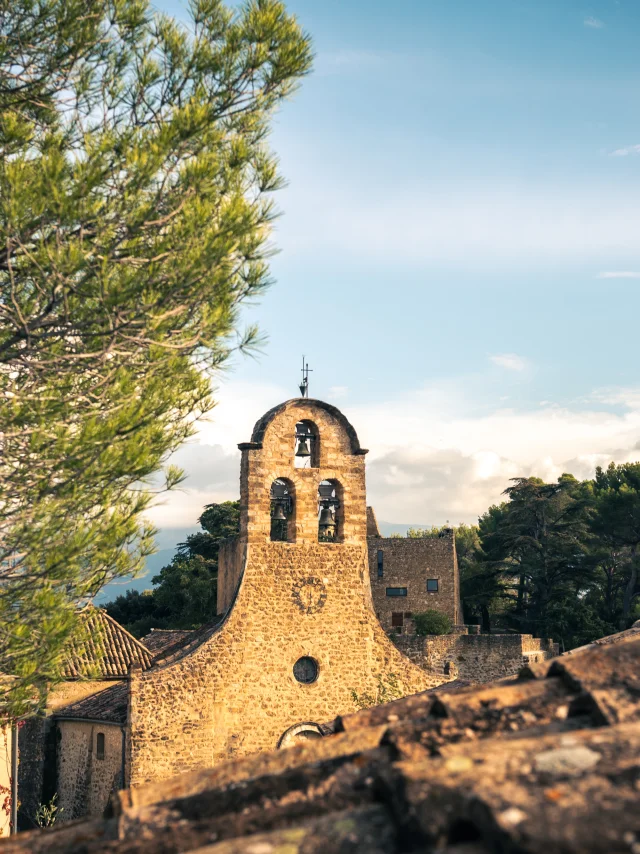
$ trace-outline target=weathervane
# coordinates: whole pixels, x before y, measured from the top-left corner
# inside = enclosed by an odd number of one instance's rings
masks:
[[[300,391],[302,398],[308,397],[309,380],[308,375],[311,369],[309,369],[308,364],[305,360],[305,356],[303,354],[302,361],[302,381],[299,386]]]

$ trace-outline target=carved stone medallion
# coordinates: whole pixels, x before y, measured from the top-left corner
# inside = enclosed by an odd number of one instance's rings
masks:
[[[313,577],[305,577],[294,584],[292,588],[292,597],[294,602],[303,613],[308,614],[312,614],[318,612],[325,604],[327,593],[325,585],[319,578]]]

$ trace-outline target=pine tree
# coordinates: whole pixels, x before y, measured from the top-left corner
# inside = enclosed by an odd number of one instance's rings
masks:
[[[144,0],[18,0],[0,10],[0,363],[2,456],[0,460],[0,670],[16,676],[8,710],[12,715],[43,696],[49,683],[58,678],[63,649],[76,623],[75,608],[109,580],[135,572],[151,549],[151,530],[140,520],[152,497],[149,480],[176,447],[193,432],[196,418],[211,409],[210,376],[235,349],[256,343],[256,330],[240,333],[238,311],[243,302],[260,294],[268,283],[269,227],[274,215],[270,193],[282,184],[266,140],[273,111],[310,68],[310,42],[278,0],[250,0],[235,11],[216,0],[191,0],[189,25],[152,11]],[[168,469],[166,486],[176,485],[181,473]]]

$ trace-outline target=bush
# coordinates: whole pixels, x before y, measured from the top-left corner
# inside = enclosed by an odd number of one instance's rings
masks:
[[[441,635],[448,634],[452,629],[452,622],[448,616],[432,609],[430,609],[422,613],[414,614],[414,622],[416,634],[420,636],[431,635]]]

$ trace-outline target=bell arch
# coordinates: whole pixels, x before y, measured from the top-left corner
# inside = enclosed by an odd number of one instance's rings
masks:
[[[270,540],[278,542],[295,542],[295,534],[296,528],[295,517],[296,513],[295,488],[293,482],[287,478],[278,478],[272,482],[269,493],[270,505]]]
[[[314,421],[304,419],[296,423],[295,429],[294,448],[294,468],[318,468],[320,459],[320,437],[318,428]]]
[[[344,491],[339,481],[333,478],[324,480],[318,485],[318,542],[336,543],[342,542],[344,534]]]

